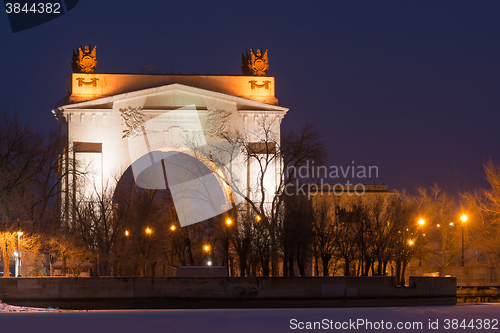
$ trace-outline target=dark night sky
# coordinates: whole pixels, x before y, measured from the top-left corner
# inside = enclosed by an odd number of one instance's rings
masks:
[[[380,177],[366,182],[388,184],[389,188],[413,190],[416,186],[436,183],[453,194],[487,185],[482,172],[482,161],[490,158],[500,164],[499,120],[500,94],[500,2],[496,1],[384,1],[260,1],[153,1],[81,0],[75,8],[56,20],[22,32],[12,33],[6,14],[0,14],[1,108],[18,111],[42,128],[56,127],[57,123],[50,112],[64,94],[64,77],[71,74],[71,51],[81,45],[97,45],[97,73],[137,73],[140,67],[154,65],[162,72],[172,69],[189,74],[240,74],[241,53],[250,48],[269,48],[270,69],[268,74],[276,77],[276,93],[281,105],[291,109],[283,122],[284,129],[298,128],[307,120],[315,123],[323,135],[330,153],[329,164],[341,166],[355,165],[377,165]]]

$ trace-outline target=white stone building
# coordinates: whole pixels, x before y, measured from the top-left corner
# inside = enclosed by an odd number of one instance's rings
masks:
[[[210,136],[210,132],[221,130],[229,131],[236,130],[251,133],[263,119],[276,123],[276,134],[279,139],[280,124],[288,109],[280,106],[275,96],[275,81],[273,77],[257,76],[126,74],[90,74],[74,73],[66,78],[66,96],[52,112],[59,122],[62,134],[67,142],[63,155],[62,171],[74,169],[68,164],[73,162],[76,170],[85,171],[87,182],[76,185],[74,172],[68,172],[63,181],[64,193],[61,199],[62,211],[67,221],[71,221],[70,200],[88,199],[94,193],[115,187],[122,174],[132,165],[137,183],[157,182],[151,187],[165,188],[162,176],[166,172],[170,190],[178,184],[172,179],[176,176],[166,164],[165,170],[158,169],[160,159],[170,154],[180,153],[197,157],[188,146],[182,144],[180,138],[193,137],[202,134],[200,146],[213,147],[218,141]],[[174,198],[177,210],[198,210],[195,216],[179,217],[182,225],[191,224],[218,214],[229,209],[241,200],[228,185],[221,181],[221,177],[212,177],[203,184],[213,186],[216,178],[222,194],[208,205],[200,200],[187,202],[181,197]],[[239,163],[233,176],[250,189],[258,171],[251,163]],[[266,191],[274,193],[280,165],[276,165],[276,173],[269,176]],[[203,164],[214,174],[220,173],[209,160],[203,160]],[[168,154],[154,157],[153,152]],[[256,143],[262,138],[254,137]],[[71,196],[78,192],[80,197]]]

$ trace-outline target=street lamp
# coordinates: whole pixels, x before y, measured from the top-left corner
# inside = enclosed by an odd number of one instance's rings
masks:
[[[152,231],[149,227],[147,228],[146,229],[146,234],[150,235],[152,232]]]
[[[208,258],[207,265],[210,266],[212,265],[212,258],[213,260],[211,253],[210,254],[211,246],[207,244],[206,246],[205,244],[203,248],[204,250],[207,254]]]
[[[125,236],[127,236],[127,238],[130,234],[128,230],[125,230]]]
[[[170,229],[172,230],[170,231],[175,231],[176,230],[176,226],[175,225],[171,225]]]
[[[258,223],[261,219],[260,215],[256,215],[255,220],[256,218],[256,220]]]
[[[425,220],[422,218],[421,217],[418,221],[420,233],[419,234],[420,241],[419,244],[419,267],[423,266],[422,265],[422,247],[423,243],[420,234],[422,233],[422,229],[421,229],[425,224]],[[424,235],[425,237],[425,234]]]
[[[20,238],[23,234],[22,230],[17,232],[18,240],[18,273],[17,277],[21,277],[21,259],[20,242]]]
[[[464,214],[461,215],[460,219],[462,223],[462,229],[461,227],[462,236],[462,250],[461,263],[461,267],[464,267],[465,262],[464,259],[464,225],[466,222],[468,217]]]
[[[226,223],[228,226],[232,224],[231,218],[230,220],[229,217],[226,221]]]

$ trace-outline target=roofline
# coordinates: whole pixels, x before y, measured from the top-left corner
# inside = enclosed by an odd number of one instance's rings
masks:
[[[61,108],[65,110],[68,109],[89,106],[109,103],[113,103],[118,99],[126,100],[144,96],[145,95],[155,95],[160,94],[163,92],[170,91],[178,89],[182,91],[191,90],[199,94],[203,92],[209,92],[214,96],[206,96],[208,97],[224,99],[238,103],[238,102],[254,106],[264,107],[276,111],[280,111],[285,113],[290,109],[279,106],[255,101],[247,98],[230,95],[205,89],[190,86],[178,83],[172,83],[157,87],[149,88],[113,95],[76,103],[63,105],[56,108],[53,111]]]

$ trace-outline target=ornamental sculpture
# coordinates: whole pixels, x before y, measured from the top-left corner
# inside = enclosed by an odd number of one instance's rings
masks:
[[[255,53],[251,48],[249,55],[247,51],[245,56],[242,52],[242,67],[241,65],[243,75],[254,75],[263,76],[267,75],[267,71],[269,67],[268,58],[267,54],[268,50],[266,50],[263,55],[261,49],[257,49]]]
[[[134,138],[141,135],[145,134],[144,123],[144,119],[145,115],[141,107],[133,108],[129,106],[128,108],[121,108],[119,109],[122,121],[124,126],[125,126],[125,130],[123,130],[124,136],[123,134],[122,139],[130,137]]]
[[[211,137],[216,137],[227,132],[228,128],[229,117],[230,117],[232,113],[224,110],[210,110],[208,114],[206,125],[204,129],[205,134]]]
[[[73,49],[72,66],[73,72],[78,73],[94,73],[95,68],[97,63],[96,56],[96,49],[95,45],[93,49],[94,50],[90,51],[91,46],[85,46],[82,51],[82,46],[76,50],[78,51],[76,53]]]

